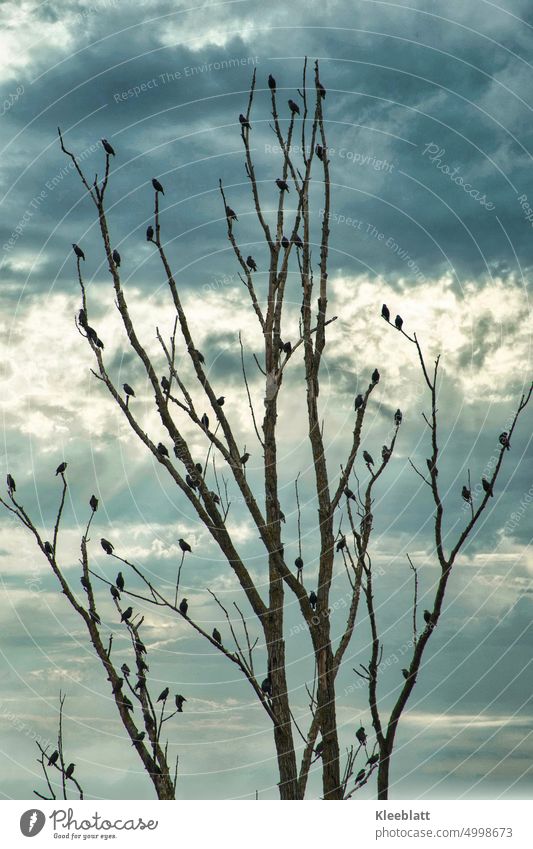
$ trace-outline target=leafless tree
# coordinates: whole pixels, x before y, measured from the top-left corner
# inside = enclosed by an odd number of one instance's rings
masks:
[[[34,790],[34,794],[41,799],[53,800],[57,798],[56,786],[59,781],[61,791],[61,798],[65,800],[69,799],[68,794],[69,781],[73,786],[79,799],[84,799],[84,792],[78,780],[74,775],[75,766],[74,762],[68,763],[65,754],[63,731],[63,709],[65,701],[65,695],[60,692],[59,701],[59,713],[57,747],[51,752],[39,742],[36,743],[40,753],[37,761],[40,765],[46,782],[49,796]],[[59,773],[56,782],[50,775],[54,772]]]
[[[157,436],[145,431],[128,386],[123,391],[115,384],[98,333],[91,320],[80,249],[75,248],[82,305],[76,323],[95,357],[94,377],[104,386],[135,435],[167,473],[213,539],[241,587],[245,601],[231,611],[209,590],[225,616],[232,645],[215,629],[211,634],[200,625],[179,595],[181,568],[188,551],[185,544],[172,593],[165,590],[138,564],[109,551],[141,584],[143,592],[123,591],[180,618],[239,669],[252,688],[272,726],[279,773],[279,791],[281,799],[304,799],[312,765],[321,769],[323,797],[328,800],[351,798],[377,770],[380,798],[386,797],[389,765],[398,722],[413,687],[422,653],[440,614],[446,583],[458,552],[487,502],[488,494],[451,553],[445,556],[442,541],[442,507],[437,486],[438,458],[436,394],[437,363],[431,379],[415,337],[424,378],[432,394],[432,412],[427,422],[433,438],[428,482],[436,504],[437,555],[443,572],[430,622],[416,640],[413,661],[399,702],[384,729],[378,704],[377,681],[382,652],[373,605],[371,543],[376,489],[390,466],[402,419],[396,416],[379,463],[363,452],[369,476],[364,486],[355,475],[365,417],[380,378],[377,368],[355,400],[353,425],[343,464],[337,470],[328,459],[319,403],[322,360],[328,327],[337,317],[328,315],[328,276],[330,197],[330,172],[323,110],[326,94],[315,63],[312,84],[305,61],[298,103],[289,100],[290,117],[280,117],[275,81],[270,77],[271,127],[281,150],[278,205],[272,214],[266,211],[250,144],[253,105],[257,92],[254,72],[247,105],[240,122],[246,172],[259,229],[269,254],[267,292],[258,291],[253,260],[239,244],[237,218],[221,180],[220,195],[230,244],[258,326],[261,351],[254,358],[264,386],[262,422],[254,406],[240,338],[243,380],[250,411],[250,440],[256,438],[262,450],[264,494],[254,491],[246,474],[247,451],[239,446],[236,425],[215,388],[193,336],[165,246],[160,182],[154,180],[154,217],[146,236],[155,246],[175,310],[173,331],[168,339],[156,328],[161,356],[150,355],[134,326],[120,272],[120,258],[114,249],[106,203],[112,156],[106,149],[104,179],[89,180],[59,131],[61,150],[69,157],[96,212],[104,252],[127,341],[145,374],[153,395],[159,422],[172,444],[174,459]],[[286,373],[301,366],[306,398],[303,420],[314,479],[314,497],[318,510],[315,545],[318,553],[317,591],[306,585],[301,554],[298,478],[295,482],[299,553],[294,569],[287,563],[283,535],[284,516],[280,506],[278,402]],[[342,767],[336,713],[336,679],[353,633],[362,592],[370,615],[372,655],[362,673],[368,685],[376,742],[370,749],[363,727],[357,733],[358,746],[349,747]],[[287,630],[285,612],[287,594],[299,605],[314,657],[315,677],[308,687],[309,711],[303,731],[301,717],[296,721],[288,690],[285,645]],[[225,474],[230,475],[257,533],[268,568],[267,590],[262,594],[239,550],[229,520],[231,499]],[[333,644],[331,628],[331,591],[336,553],[348,586],[347,614],[340,638]],[[301,286],[299,336],[290,342],[283,339],[288,270],[296,267]],[[138,750],[157,787],[173,787],[157,746],[152,753],[142,745]],[[92,616],[95,598],[89,595],[89,612],[69,595],[53,554],[47,557],[71,603],[85,619],[93,642],[100,639]],[[185,432],[188,426],[206,443],[208,462],[197,464]],[[322,196],[318,244],[312,233],[310,191],[319,188]],[[258,631],[267,650],[266,670],[258,671],[254,654]],[[176,355],[184,347],[194,373],[188,384]],[[118,707],[132,741],[136,733],[128,711]],[[97,651],[107,669],[112,665],[103,647]],[[42,542],[16,502],[19,516]],[[209,416],[193,400],[200,393]],[[286,204],[289,186],[296,209]],[[134,625],[128,622],[134,644],[138,637]],[[315,281],[315,250],[319,261]],[[87,566],[83,575],[94,577]]]

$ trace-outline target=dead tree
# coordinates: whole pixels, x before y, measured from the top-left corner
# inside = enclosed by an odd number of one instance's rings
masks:
[[[168,743],[162,743],[163,723],[181,711],[181,705],[174,711],[166,712],[168,689],[160,711],[150,692],[148,680],[148,650],[139,633],[144,619],[134,613],[132,607],[123,605],[121,593],[122,581],[118,575],[115,583],[108,582],[112,605],[109,617],[115,616],[114,627],[125,628],[131,643],[133,671],[124,661],[119,670],[113,658],[113,630],[105,636],[108,608],[98,610],[93,580],[95,574],[90,565],[87,548],[91,526],[98,508],[98,500],[92,495],[89,506],[90,514],[80,545],[80,582],[85,601],[80,601],[78,594],[67,580],[59,559],[59,547],[61,524],[67,491],[66,463],[62,463],[55,472],[61,481],[61,493],[51,541],[46,539],[15,494],[16,484],[12,476],[8,474],[8,500],[0,497],[0,503],[15,516],[17,520],[33,534],[38,547],[48,562],[71,606],[85,624],[90,641],[110,683],[112,696],[123,726],[152,782],[159,799],[174,799],[177,779],[178,759],[172,774],[168,762]],[[62,749],[62,713],[64,697],[60,703],[60,715],[58,759],[49,765],[62,771],[64,792],[66,779],[75,779],[65,773]],[[102,538],[102,547],[108,551],[109,542]],[[104,579],[96,576],[102,587]],[[41,750],[41,755],[45,759],[45,752]]]
[[[438,566],[439,574],[430,608],[423,611],[422,622],[419,622],[418,597],[418,571],[408,553],[407,558],[414,577],[414,587],[412,611],[412,652],[407,667],[402,669],[403,685],[388,718],[384,719],[378,696],[378,679],[383,650],[374,602],[374,578],[371,558],[367,557],[363,565],[363,589],[371,630],[371,657],[367,666],[361,665],[361,670],[353,670],[368,683],[369,706],[379,754],[377,781],[377,798],[384,800],[389,798],[390,768],[396,736],[401,718],[416,684],[423,657],[434,630],[438,625],[447,588],[455,563],[469,537],[486,509],[493,494],[520,415],[531,399],[533,383],[523,395],[511,419],[509,429],[500,435],[497,457],[490,475],[481,479],[480,498],[476,505],[469,470],[467,483],[463,486],[462,497],[467,506],[467,519],[456,540],[446,545],[444,527],[446,511],[439,485],[439,445],[437,395],[440,357],[436,358],[431,369],[427,363],[416,333],[411,337],[402,328],[402,322],[395,328],[416,347],[424,383],[429,393],[430,414],[423,413],[423,419],[429,432],[430,450],[426,462],[427,470],[421,471],[410,460],[412,468],[430,490],[434,508],[434,553]],[[368,498],[373,481],[373,475],[365,497],[365,503],[370,504]],[[354,532],[355,546],[360,546],[358,535]],[[389,316],[383,316],[389,324]]]
[[[34,794],[41,799],[50,800],[58,799],[56,787],[59,782],[61,797],[64,801],[69,798],[68,794],[69,782],[75,789],[78,797],[81,801],[84,797],[84,792],[78,778],[74,776],[75,766],[73,762],[68,763],[65,753],[63,733],[63,709],[66,697],[60,691],[59,700],[60,704],[59,711],[57,746],[52,752],[48,752],[48,747],[43,747],[41,743],[37,742],[40,755],[36,762],[40,764],[50,796],[34,790]],[[52,776],[55,772],[59,773],[56,781]]]

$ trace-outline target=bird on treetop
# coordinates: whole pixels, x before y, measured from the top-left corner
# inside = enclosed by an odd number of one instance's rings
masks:
[[[93,494],[90,499],[89,503],[91,508],[93,512],[97,512],[99,502],[97,497]]]
[[[183,538],[179,538],[178,543],[180,548],[184,553],[188,552],[191,553],[192,549],[189,543],[184,540]]]
[[[105,552],[106,554],[111,555],[113,552],[114,548],[113,544],[106,539],[105,538],[101,538],[100,543],[101,541],[101,546]]]
[[[160,193],[164,195],[164,190],[160,182],[155,178],[153,178],[152,181],[152,185],[156,193]]]
[[[297,104],[291,99],[289,99],[288,102],[289,108],[293,116],[295,115],[293,114],[300,114],[300,110],[298,104]]]
[[[85,255],[83,251],[76,243],[72,243],[72,246],[75,254],[77,258],[82,260],[85,261]]]
[[[222,644],[222,638],[220,633],[216,627],[213,629],[212,636],[214,640],[214,641],[220,645]]]
[[[57,468],[55,474],[56,476],[65,472],[67,467],[67,462],[63,461]]]
[[[107,139],[103,138],[101,141],[104,149],[107,154],[110,155],[115,156],[115,152],[113,148],[109,142],[108,143]]]
[[[257,266],[255,261],[251,255],[249,255],[246,260],[246,264],[250,270],[255,271],[253,272],[257,271]]]
[[[239,116],[239,121],[243,129],[245,128],[249,130],[251,130],[251,126],[247,118],[241,113]]]
[[[188,607],[188,603],[186,598],[184,598],[180,603],[179,608],[180,612],[185,616],[187,615]]]

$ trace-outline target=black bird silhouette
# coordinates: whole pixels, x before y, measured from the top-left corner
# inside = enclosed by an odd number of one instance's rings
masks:
[[[508,450],[510,450],[510,444],[509,439],[508,432],[502,432],[499,437],[499,441],[502,446]]]
[[[427,609],[423,611],[423,617],[426,624],[432,624],[432,616],[430,612]]]
[[[285,342],[282,347],[284,352],[289,355],[292,351],[292,345],[290,341]]]
[[[118,590],[121,592],[124,590],[125,582],[121,571],[118,572],[116,579],[115,584]]]
[[[375,754],[369,757],[367,761],[367,764],[372,766],[373,765],[379,762],[379,758],[380,758],[379,754]]]
[[[225,396],[220,396],[220,397],[216,399],[216,401],[217,405],[221,407],[224,405],[225,401]]]
[[[406,680],[410,678],[409,671],[406,669],[404,667],[401,671],[403,676]]]
[[[294,244],[295,244],[298,249],[302,249],[304,248],[304,244],[301,238],[298,233],[296,233],[293,239]]]
[[[7,478],[6,477],[8,490],[10,494],[14,493],[16,490],[16,485],[14,480],[12,476],[8,473]]]
[[[181,537],[178,541],[179,546],[182,551],[182,552],[186,553],[187,552],[191,553],[192,549],[189,543],[188,543],[182,538]]]
[[[222,638],[220,633],[216,627],[213,630],[212,635],[213,639],[220,645],[222,645]]]
[[[317,758],[323,757],[324,741],[320,740],[317,744],[314,749],[314,752]]]
[[[101,541],[101,546],[105,552],[106,554],[110,555],[112,554],[114,549],[114,545],[106,539],[105,538],[101,538],[100,543]]]
[[[240,457],[240,462],[244,467],[248,461],[250,457],[250,453],[246,452]]]
[[[309,595],[309,603],[312,609],[312,610],[316,610],[317,602],[318,602],[318,598],[314,590]]]
[[[72,246],[76,257],[85,261],[85,255],[83,251],[76,243],[72,243]]]
[[[163,456],[168,457],[169,455],[168,450],[165,445],[160,442],[159,442],[156,449],[159,454]]]
[[[268,85],[271,90],[275,92],[276,90],[276,83],[275,78],[271,75],[273,74],[269,74],[268,81]]]
[[[303,559],[299,555],[295,560],[295,565],[296,567],[298,572],[302,572],[304,565]]]
[[[99,502],[97,497],[93,494],[90,499],[89,503],[91,508],[93,512],[97,512]]]
[[[183,712],[183,705],[187,700],[186,698],[179,694],[178,693],[175,697],[175,701],[176,707],[178,712]]]
[[[363,396],[360,394],[358,394],[355,399],[355,410],[357,410],[363,406],[364,400]]]
[[[120,268],[121,262],[121,258],[119,253],[118,250],[114,249],[112,255],[113,260],[116,266]]]
[[[67,462],[62,462],[57,468],[55,473],[56,477],[59,474],[63,474],[66,470],[67,466]]]
[[[285,249],[286,249],[289,247],[290,243],[287,237],[285,236],[283,236],[281,242],[282,247]]]
[[[238,221],[238,218],[235,212],[230,206],[226,205],[225,210],[227,219],[231,221],[233,220]]]
[[[355,501],[356,499],[355,495],[352,490],[347,487],[346,486],[344,490],[344,494],[348,500],[349,499],[350,499]]]
[[[181,602],[179,606],[179,609],[182,614],[186,616],[187,615],[188,607],[188,603],[186,598],[184,598]]]
[[[152,185],[155,191],[160,193],[164,195],[164,190],[160,182],[155,178],[153,178],[152,181]]]
[[[205,359],[203,355],[199,350],[191,346],[187,349],[199,360],[200,363],[205,363]]]
[[[293,116],[295,114],[300,114],[300,110],[298,104],[297,104],[291,99],[289,99],[288,102],[289,108]]]
[[[356,739],[357,739],[360,744],[360,745],[365,746],[367,742],[367,736],[365,730],[363,726],[359,726],[361,727],[355,731]]]
[[[74,772],[75,767],[75,763],[70,763],[67,767],[65,771],[65,778],[67,779],[71,778]]]
[[[484,477],[482,477],[482,485],[485,492],[489,494],[489,496],[493,497],[493,487],[491,483]]]
[[[250,130],[251,126],[249,122],[245,116],[241,113],[239,116],[239,121],[242,127]]]
[[[321,98],[325,100],[326,94],[326,90],[319,80],[317,84],[317,89]]]
[[[163,701],[164,702],[168,698],[169,692],[169,687],[166,687],[160,694],[157,700],[157,702]]]
[[[209,429],[209,419],[206,413],[205,412],[202,416],[201,421],[202,426],[207,430]]]
[[[250,270],[254,271],[255,273],[257,270],[257,266],[255,261],[251,255],[249,255],[246,260],[246,264]]]
[[[375,385],[379,382],[380,378],[380,374],[377,368],[376,368],[372,374],[372,383]]]
[[[129,384],[125,383],[124,382],[123,387],[124,391],[127,397],[135,397],[135,393],[133,389]]]
[[[280,191],[284,191],[289,192],[289,187],[286,181],[279,178],[276,179],[276,184],[280,190]]]
[[[56,749],[51,755],[48,760],[48,765],[50,766],[54,765],[57,761],[59,757],[59,753]]]
[[[337,541],[336,546],[336,551],[337,553],[342,550],[346,548],[346,539],[344,535]]]
[[[46,554],[48,555],[52,555],[53,553],[53,548],[50,542],[49,541],[45,541],[43,546]]]
[[[196,490],[197,486],[196,481],[188,474],[186,474],[185,479],[186,483],[191,489]]]
[[[164,392],[167,393],[170,391],[170,385],[169,381],[165,375],[161,379],[161,386]]]
[[[130,605],[122,614],[121,619],[121,623],[130,619],[133,613],[133,609]]]
[[[374,465],[374,462],[372,457],[369,453],[368,451],[364,450],[363,453],[363,457],[365,461],[368,466],[373,465]]]
[[[383,444],[381,455],[384,462],[388,461],[390,458],[392,453],[391,449],[387,446]]]
[[[83,588],[87,591],[89,590],[89,583],[88,579],[84,576],[81,576],[80,581],[81,584]]]
[[[366,775],[366,771],[363,767],[363,769],[359,770],[355,778],[355,783],[358,784],[363,781]]]
[[[395,325],[398,330],[402,330],[403,322],[403,320],[400,315],[396,315],[395,321]]]
[[[106,153],[110,155],[115,156],[115,152],[113,148],[109,142],[104,138],[101,141],[104,149]]]
[[[150,224],[147,228],[146,235],[146,240],[149,241],[153,241],[154,234],[154,230],[152,226]]]
[[[403,416],[401,410],[398,408],[394,415],[394,422],[396,426],[399,426],[402,422]]]
[[[272,684],[270,676],[267,676],[263,681],[261,685],[261,689],[263,693],[269,697],[272,697]]]
[[[125,662],[121,667],[121,670],[124,676],[127,677],[130,675],[131,671],[129,667]]]
[[[390,320],[390,311],[385,303],[382,306],[381,315],[388,323]]]
[[[141,743],[144,739],[145,737],[145,733],[146,732],[142,731],[135,736],[133,740],[132,745],[137,745]]]
[[[87,315],[85,309],[81,308],[79,311],[78,316],[78,323],[81,327],[85,329],[87,326]]]
[[[471,492],[467,487],[466,485],[463,485],[461,494],[463,499],[470,504],[471,500],[472,496],[471,497]]]
[[[117,601],[120,600],[120,593],[116,586],[112,585],[110,588],[110,593],[113,599]]]
[[[315,152],[319,160],[322,161],[324,160],[324,149],[321,145],[317,144],[315,148]]]

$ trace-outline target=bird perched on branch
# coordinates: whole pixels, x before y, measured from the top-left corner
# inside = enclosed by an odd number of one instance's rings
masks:
[[[290,243],[287,237],[285,236],[283,236],[281,241],[281,245],[285,250],[289,247]]]
[[[159,442],[156,448],[157,452],[162,456],[169,457],[169,453],[168,450],[165,445],[160,442]]]
[[[249,459],[251,455],[247,452],[245,452],[240,458],[240,462],[242,466],[245,466]]]
[[[120,592],[124,591],[125,584],[123,576],[121,571],[119,571],[116,578],[115,585]]]
[[[359,770],[355,778],[355,783],[358,784],[362,782],[366,775],[366,771],[363,767],[363,769]]]
[[[296,233],[293,238],[293,242],[297,248],[301,250],[304,248],[304,244],[301,238],[298,233]]]
[[[326,90],[324,86],[322,85],[320,81],[318,81],[317,85],[317,89],[319,94],[322,99],[325,99],[326,95]]]
[[[88,580],[83,574],[80,579],[80,582],[83,588],[88,592],[90,587],[90,585]]]
[[[100,539],[102,549],[104,550],[106,554],[110,555],[112,554],[114,549],[114,545],[106,539],[101,537],[101,541]]]
[[[192,553],[192,549],[189,543],[184,540],[183,538],[179,538],[178,543],[180,548],[182,552],[187,553],[187,552]]]
[[[286,341],[288,342],[283,343],[282,348],[283,352],[287,354],[288,355],[292,353],[292,345],[290,341]]]
[[[273,74],[269,74],[268,81],[268,85],[271,91],[275,92],[276,90],[276,83],[275,78],[271,75]]]
[[[7,482],[7,487],[10,494],[13,494],[16,490],[16,485],[14,480],[12,476],[8,473],[6,478]]]
[[[355,404],[354,402],[355,409],[356,411],[362,407],[364,402],[364,397],[360,394],[358,394],[355,399]]]
[[[97,512],[99,502],[97,497],[93,494],[90,499],[89,504],[93,512]]]
[[[297,104],[291,99],[288,100],[288,105],[291,112],[293,116],[296,114],[300,115],[300,110],[298,104]]]
[[[255,261],[251,255],[249,255],[246,259],[246,264],[248,268],[252,271],[256,272],[257,270],[257,266]]]
[[[374,465],[374,462],[372,457],[369,453],[368,451],[364,450],[363,453],[363,457],[365,461],[368,466]]]
[[[75,765],[74,763],[70,763],[67,767],[65,771],[65,776],[66,780],[71,778],[73,774],[75,769]]]
[[[225,210],[227,219],[231,221],[233,220],[238,221],[237,215],[233,209],[227,205],[226,204]]]
[[[209,419],[206,413],[204,413],[201,418],[201,423],[203,427],[207,430],[209,429]]]
[[[121,622],[127,622],[131,617],[133,613],[133,609],[130,605],[122,614],[121,618]]]
[[[394,415],[394,422],[396,426],[399,426],[402,422],[403,416],[401,410],[398,408]]]
[[[388,323],[390,320],[390,311],[385,303],[382,306],[381,315]]]
[[[192,490],[196,490],[197,486],[196,480],[192,478],[190,474],[186,474],[185,479],[186,483]]]
[[[289,192],[289,187],[286,181],[279,178],[276,179],[276,184],[280,190],[280,191],[284,191]]]
[[[163,188],[160,182],[155,178],[153,178],[152,181],[152,185],[156,193],[160,193],[164,195],[165,193]]]
[[[493,485],[484,477],[482,477],[482,485],[485,492],[489,494],[489,496],[493,497]]]
[[[183,704],[187,701],[186,698],[181,695],[177,694],[175,697],[175,701],[176,707],[178,712],[183,712]]]
[[[317,606],[318,598],[314,590],[309,595],[309,603],[313,611],[315,611]]]
[[[466,487],[468,486],[464,485],[463,485],[461,494],[463,499],[467,502],[470,503],[472,499],[471,490]]]
[[[261,685],[261,689],[264,694],[270,698],[272,697],[272,684],[270,676],[267,676],[263,681]]]
[[[107,154],[110,155],[115,156],[115,152],[113,148],[109,142],[108,143],[107,139],[103,138],[101,141],[104,149]]]
[[[43,546],[46,554],[51,556],[53,553],[53,548],[50,542],[49,541],[45,541]]]
[[[57,468],[55,474],[56,476],[65,472],[67,467],[67,462],[63,461]]]
[[[148,242],[153,241],[154,234],[154,230],[152,226],[150,224],[147,228],[146,235],[146,239]]]
[[[170,384],[168,379],[166,376],[162,376],[160,383],[162,388],[164,392],[168,394],[170,391]]]
[[[220,397],[216,399],[216,402],[219,407],[220,407],[224,406],[225,400],[225,396],[220,396]]]
[[[50,766],[54,765],[57,761],[59,757],[59,753],[56,749],[51,755],[48,760],[48,765]]]
[[[112,255],[113,260],[116,266],[120,268],[121,262],[121,258],[119,253],[118,250],[114,249]]]
[[[82,260],[85,261],[85,255],[83,251],[76,243],[72,243],[72,246],[75,254],[77,258]]]
[[[395,327],[400,331],[402,330],[403,322],[403,320],[400,315],[396,315],[395,320]]]
[[[212,636],[214,641],[220,645],[222,645],[222,638],[220,633],[216,627],[213,629]]]
[[[87,325],[87,316],[86,311],[83,307],[79,310],[78,317],[78,324],[84,329],[86,329]]]
[[[110,588],[110,593],[112,597],[115,601],[119,601],[121,597],[119,591],[116,587],[116,586],[112,585]]]
[[[245,129],[251,130],[251,126],[247,118],[241,113],[239,116],[239,121],[241,125],[242,128],[247,128]]]
[[[358,730],[355,733],[356,738],[360,744],[360,745],[365,746],[367,742],[367,736],[365,730],[363,726],[360,726]]]
[[[295,564],[297,571],[298,574],[301,575],[304,565],[304,564],[303,560],[301,556],[298,556],[295,560]]]
[[[387,446],[383,444],[381,454],[383,462],[387,462],[390,458],[392,453],[391,449]]]
[[[324,148],[319,144],[317,144],[315,148],[315,152],[319,160],[323,162],[324,160]]]
[[[188,607],[188,602],[186,598],[184,598],[180,603],[179,608],[180,612],[185,616],[187,615]]]
[[[337,541],[336,546],[336,551],[337,553],[342,550],[346,548],[346,538],[344,535]]]
[[[168,697],[169,693],[169,687],[166,687],[160,694],[158,698],[157,697],[157,702],[165,701]]]
[[[378,382],[379,383],[380,378],[380,374],[377,368],[373,371],[372,376],[372,383],[376,386]]]
[[[126,663],[123,663],[121,667],[121,670],[124,676],[127,677],[130,675],[131,671],[129,667]]]
[[[130,397],[135,397],[135,393],[133,389],[129,384],[125,383],[124,382],[123,387],[124,391],[127,397],[127,399]]]
[[[432,624],[433,620],[432,613],[427,609],[423,611],[423,617],[426,624]]]
[[[345,487],[344,491],[344,495],[345,495],[347,499],[356,501],[356,499],[355,495],[351,489],[347,487]]]
[[[410,676],[409,670],[408,670],[404,668],[400,671],[402,671],[402,674],[405,679],[408,680]]]
[[[508,450],[510,450],[510,443],[509,439],[508,432],[502,432],[499,437],[499,442],[502,446]]]

